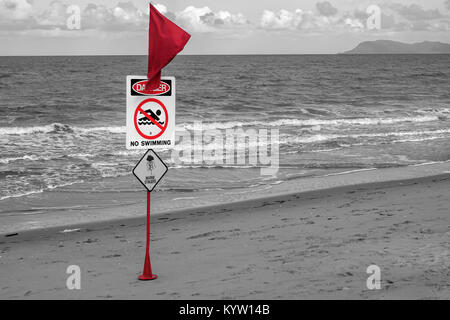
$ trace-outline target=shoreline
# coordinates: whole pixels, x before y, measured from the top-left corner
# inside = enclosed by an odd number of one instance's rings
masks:
[[[11,199],[12,207],[20,205],[25,202],[33,211],[25,209],[23,214],[12,214],[4,213],[0,214],[0,235],[39,229],[69,227],[75,225],[105,223],[116,220],[126,220],[130,218],[145,218],[145,192],[122,191],[93,192],[86,190],[79,191],[69,188],[45,193],[36,196]],[[423,178],[450,173],[450,161],[443,162],[379,169],[365,169],[313,177],[303,177],[285,181],[280,184],[269,185],[254,189],[238,188],[217,193],[205,192],[196,192],[187,194],[177,193],[174,201],[172,194],[163,192],[152,192],[152,203],[151,216],[194,210],[206,207],[219,207],[229,204],[251,201],[256,201],[270,197],[305,193],[312,191],[324,191],[335,188],[349,186],[407,180],[417,178]],[[137,186],[137,182],[131,177],[120,177],[130,180],[130,186]],[[115,178],[109,178],[110,183],[114,183]],[[4,204],[9,205],[6,200]]]
[[[204,211],[212,211],[217,212],[226,211],[232,208],[240,207],[242,210],[257,204],[262,204],[269,202],[285,201],[287,199],[294,197],[304,197],[304,198],[321,196],[328,193],[338,193],[353,190],[366,190],[382,188],[389,188],[398,186],[428,182],[438,179],[450,179],[450,172],[440,174],[414,178],[355,184],[346,185],[321,189],[298,192],[289,193],[249,199],[232,202],[181,209],[165,212],[151,214],[151,224],[156,224],[155,219],[164,221],[179,220],[186,216],[192,215]],[[85,229],[92,230],[101,230],[103,225],[107,225],[108,227],[119,226],[125,224],[129,225],[140,224],[145,221],[147,215],[143,214],[138,216],[104,220],[93,221],[81,223],[69,224],[17,231],[0,233],[0,237],[15,237],[19,235],[26,237],[31,236],[39,236],[60,233],[66,233],[74,232]],[[142,212],[144,212],[144,202],[142,205]]]
[[[11,199],[2,203],[6,206],[17,207],[24,206],[23,213],[10,213],[3,211],[0,215],[0,235],[39,229],[70,227],[74,225],[105,223],[111,221],[145,217],[145,192],[121,191],[94,192],[87,190],[70,189],[77,187],[71,186],[60,190],[44,193],[36,196]],[[162,192],[152,192],[152,216],[208,207],[220,207],[228,204],[250,201],[256,201],[270,197],[304,193],[311,191],[322,191],[335,188],[348,186],[406,180],[417,178],[422,178],[450,173],[450,161],[380,169],[365,169],[314,177],[303,177],[285,181],[281,184],[265,185],[255,189],[240,189],[226,190],[220,193],[204,192],[195,192],[174,194]],[[139,186],[136,180],[131,177],[120,177],[130,181],[130,186]],[[116,178],[109,178],[109,183],[113,184]]]

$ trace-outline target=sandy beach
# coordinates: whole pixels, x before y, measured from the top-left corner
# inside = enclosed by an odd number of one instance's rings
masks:
[[[148,283],[136,280],[142,269],[145,250],[145,216],[106,222],[21,232],[15,235],[2,236],[0,242],[0,299],[7,299],[284,299],[391,299],[404,298],[450,299],[449,206],[450,173],[437,176],[340,187],[176,212],[152,217],[151,231],[151,255],[153,271],[159,278]],[[366,285],[366,268],[374,263],[381,268],[381,290],[367,290]],[[66,267],[77,264],[81,269],[81,290],[67,290],[66,285]]]

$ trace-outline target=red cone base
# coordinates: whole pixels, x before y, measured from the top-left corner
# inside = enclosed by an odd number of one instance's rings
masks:
[[[147,281],[149,280],[153,280],[157,278],[157,275],[152,273],[151,265],[150,260],[149,254],[146,254],[144,266],[143,274],[138,277],[139,280]]]
[[[138,279],[143,281],[147,281],[157,279],[157,275],[154,274],[148,275],[143,274],[139,276]]]

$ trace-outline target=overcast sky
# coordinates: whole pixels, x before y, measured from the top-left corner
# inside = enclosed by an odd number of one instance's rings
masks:
[[[428,40],[450,43],[450,0],[395,0],[391,1],[339,0],[322,1],[318,0],[225,0],[160,0],[152,2],[161,12],[193,35],[183,54],[213,54],[334,53],[349,50],[364,40],[388,39],[409,42]],[[0,0],[0,55],[65,55],[88,54],[147,54],[148,0],[123,1],[101,0]],[[69,30],[67,26],[68,15],[67,7],[74,4],[80,8],[81,30]],[[366,11],[372,4],[381,9],[381,29],[368,28],[367,20],[372,14]]]

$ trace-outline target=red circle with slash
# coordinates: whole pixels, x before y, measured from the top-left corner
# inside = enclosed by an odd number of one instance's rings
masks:
[[[140,103],[136,109],[134,116],[134,121],[135,127],[139,135],[146,139],[147,139],[151,140],[156,139],[162,135],[165,131],[167,127],[169,118],[168,117],[168,112],[164,104],[160,101],[154,98],[150,98],[145,100],[144,100]],[[139,112],[143,114],[144,116],[161,130],[158,134],[150,136],[143,133],[140,129],[138,125],[137,117]],[[164,125],[162,125],[158,122],[151,116],[142,108],[145,104],[149,103],[153,102],[158,104],[163,110],[165,114],[165,120]]]

